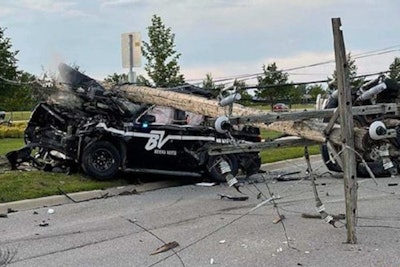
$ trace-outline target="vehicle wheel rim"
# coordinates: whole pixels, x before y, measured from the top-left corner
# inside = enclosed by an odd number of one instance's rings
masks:
[[[92,156],[92,164],[94,168],[98,170],[103,171],[107,170],[111,168],[115,162],[115,161],[111,153],[107,150],[103,149],[99,149],[94,152]]]

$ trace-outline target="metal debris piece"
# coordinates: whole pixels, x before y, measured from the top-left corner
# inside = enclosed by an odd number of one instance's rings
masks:
[[[224,194],[218,194],[221,198],[222,199],[224,198],[229,199],[235,201],[245,201],[249,199],[249,197],[247,196],[232,196]]]
[[[155,255],[160,253],[165,252],[179,246],[179,243],[175,241],[167,243],[162,246],[158,248],[152,253],[149,255]]]
[[[320,214],[316,214],[302,213],[301,217],[303,218],[316,219],[321,219],[321,215]],[[345,218],[345,214],[340,214],[336,215],[331,215],[334,220],[344,220]]]

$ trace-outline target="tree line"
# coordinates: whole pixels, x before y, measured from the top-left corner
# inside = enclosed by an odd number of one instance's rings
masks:
[[[186,84],[184,75],[180,73],[180,67],[178,61],[182,54],[175,50],[175,35],[170,27],[167,27],[159,16],[153,15],[151,25],[147,28],[148,42],[143,41],[142,54],[146,60],[145,69],[147,78],[139,74],[136,84],[145,86],[167,88],[181,86]],[[0,110],[30,110],[36,103],[46,100],[55,90],[54,86],[43,87],[36,82],[37,76],[18,69],[17,60],[18,51],[13,51],[10,38],[5,36],[5,28],[0,27]],[[289,73],[280,70],[274,61],[273,63],[262,66],[262,74],[256,78],[255,97],[251,95],[245,90],[247,86],[244,81],[236,80],[232,83],[236,89],[241,91],[243,103],[254,99],[271,104],[277,101],[296,103],[303,101],[306,95],[311,102],[320,94],[328,93],[326,89],[320,84],[309,85],[305,84],[297,85],[289,80]],[[365,82],[365,78],[357,77],[357,67],[354,60],[349,52],[347,59],[349,70],[350,83],[353,88],[357,88]],[[216,98],[225,87],[213,81],[212,73],[207,73],[200,87],[211,92]],[[389,77],[400,82],[400,58],[396,57],[389,67]],[[124,74],[112,73],[103,80],[115,84],[127,82],[128,76]],[[336,73],[334,72],[332,77],[328,77],[329,85],[328,91],[336,87]]]

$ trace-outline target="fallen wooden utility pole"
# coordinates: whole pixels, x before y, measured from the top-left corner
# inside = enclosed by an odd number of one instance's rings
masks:
[[[272,130],[314,141],[321,143],[325,142],[327,138],[324,133],[325,124],[306,120],[310,118],[307,112],[287,113],[268,113],[263,111],[234,104],[232,110],[232,121],[235,122],[239,118],[245,118],[239,122],[244,124],[251,123],[261,128]],[[213,118],[224,115],[228,115],[228,108],[219,106],[218,101],[197,96],[170,91],[159,88],[153,88],[129,85],[122,85],[119,90],[124,91],[129,99],[136,102],[167,106],[208,116]],[[355,129],[356,149],[364,152],[363,141],[368,133],[365,129]],[[329,139],[336,144],[341,144],[340,132],[340,128],[334,128],[329,135]],[[378,105],[373,108],[371,114],[375,114],[387,110],[397,112],[396,106],[392,106]],[[332,112],[319,111],[321,115],[317,116],[317,112],[310,112],[313,117],[329,117]],[[279,116],[285,119],[292,119],[287,121],[277,121]],[[357,107],[360,113],[369,109]],[[268,124],[263,122],[276,121]]]
[[[208,99],[194,95],[184,94],[178,92],[170,91],[160,88],[154,88],[129,85],[124,85],[118,88],[125,92],[130,100],[142,103],[146,103],[173,107],[179,109],[196,113],[211,117],[216,117],[228,114],[228,107],[221,107],[216,100]],[[266,114],[263,111],[234,104],[233,107],[233,115],[239,116],[256,115]]]

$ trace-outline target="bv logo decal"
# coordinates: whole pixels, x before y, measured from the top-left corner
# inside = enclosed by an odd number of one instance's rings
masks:
[[[148,141],[145,146],[145,149],[149,151],[152,150],[156,148],[161,149],[164,145],[164,144],[170,140],[169,136],[166,136],[164,139],[165,133],[165,131],[152,130],[150,133],[150,136]]]

